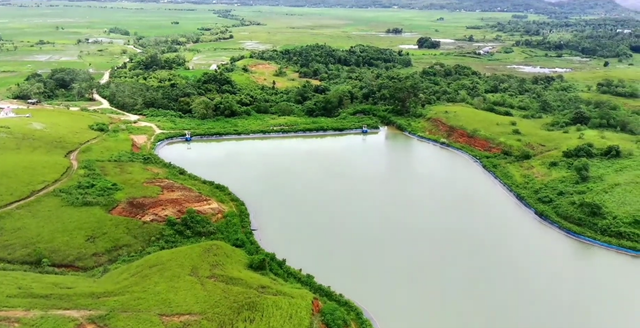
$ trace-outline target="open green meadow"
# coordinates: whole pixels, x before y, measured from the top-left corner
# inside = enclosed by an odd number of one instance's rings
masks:
[[[10,203],[28,196],[35,191],[43,188],[62,176],[70,166],[69,160],[66,156],[74,149],[78,148],[81,144],[100,135],[89,129],[89,125],[96,122],[106,122],[106,116],[76,111],[41,109],[24,109],[14,111],[18,114],[32,114],[31,118],[0,119],[0,147],[2,154],[2,159],[0,163],[0,186],[12,186],[7,188],[0,188],[0,206]]]

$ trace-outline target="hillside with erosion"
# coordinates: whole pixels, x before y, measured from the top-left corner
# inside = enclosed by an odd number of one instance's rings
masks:
[[[174,138],[305,132],[360,132],[363,127],[388,126],[447,147],[458,148],[476,158],[552,227],[605,248],[636,255],[640,250],[639,202],[640,126],[640,24],[615,2],[602,0],[551,2],[532,0],[509,1],[499,9],[490,1],[410,2],[354,2],[352,7],[377,7],[366,10],[340,7],[338,2],[295,2],[263,0],[244,5],[52,2],[34,3],[6,1],[1,4],[0,77],[0,242],[0,327],[111,328],[123,327],[380,328],[365,300],[355,300],[260,245],[248,206],[226,186],[204,179],[157,156],[156,144]],[[365,278],[346,275],[349,267],[335,267],[335,273],[348,284]],[[333,262],[316,259],[323,267],[334,268]]]

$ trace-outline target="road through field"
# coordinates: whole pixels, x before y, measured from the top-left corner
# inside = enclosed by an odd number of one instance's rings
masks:
[[[50,192],[72,177],[78,167],[77,155],[82,148],[97,141],[99,137],[97,137],[86,142],[76,149],[69,155],[69,159],[71,163],[71,171],[49,185],[37,191],[32,195],[28,197],[6,205],[0,206],[0,212],[12,209],[18,206],[30,201],[34,199]]]

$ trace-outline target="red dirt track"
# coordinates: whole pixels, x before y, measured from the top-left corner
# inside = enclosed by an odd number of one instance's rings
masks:
[[[463,130],[455,128],[443,122],[442,120],[434,118],[430,120],[432,124],[437,130],[437,134],[443,135],[450,141],[455,143],[467,145],[476,149],[484,152],[495,153],[499,153],[503,150],[496,146],[491,144],[489,141],[469,135],[469,133]]]

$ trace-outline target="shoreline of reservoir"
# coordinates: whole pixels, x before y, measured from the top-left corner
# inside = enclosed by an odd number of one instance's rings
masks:
[[[382,130],[378,128],[379,129],[369,129],[367,133],[363,133],[361,129],[355,129],[340,131],[324,131],[302,132],[287,132],[277,133],[255,134],[222,135],[210,135],[200,136],[196,135],[191,137],[191,142],[200,141],[230,140],[247,139],[279,138],[290,137],[302,137],[325,136],[361,134],[377,134]],[[159,150],[164,146],[175,143],[186,142],[185,137],[174,137],[159,141],[154,148],[154,152],[157,156]]]
[[[257,139],[270,138],[301,137],[324,136],[349,135],[358,134],[377,134],[382,130],[379,128],[377,129],[369,129],[367,133],[363,133],[361,129],[356,129],[341,131],[328,131],[306,132],[275,133],[267,134],[247,134],[237,135],[215,136],[193,136],[191,141],[204,141],[227,140]],[[249,205],[246,206],[249,212],[249,216],[251,223],[251,229],[254,237],[262,249],[268,250],[266,246],[260,237],[260,232],[254,216],[249,209]],[[159,156],[159,151],[165,146],[177,143],[186,143],[185,137],[175,137],[159,141],[154,148],[154,153]],[[362,310],[364,315],[372,324],[374,328],[381,328],[374,316],[360,303],[350,298],[348,298]]]
[[[501,187],[503,191],[510,195],[512,199],[516,201],[532,215],[536,220],[555,231],[560,233],[574,240],[581,242],[610,251],[634,257],[640,256],[640,251],[636,251],[598,241],[571,231],[558,225],[548,218],[538,215],[535,209],[531,206],[497,176],[485,167],[481,161],[472,155],[463,150],[451,145],[437,142],[437,141],[416,135],[406,131],[401,131],[404,135],[419,141],[454,152],[473,162],[482,168],[484,172],[492,176],[494,181]]]

